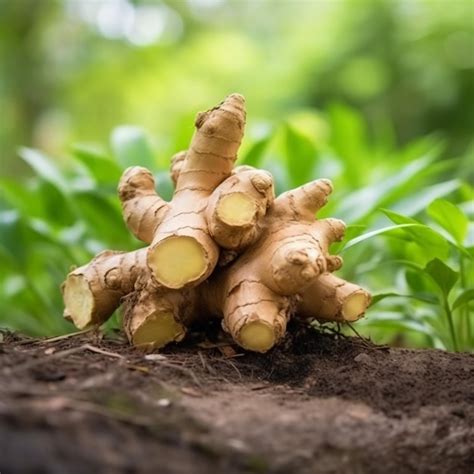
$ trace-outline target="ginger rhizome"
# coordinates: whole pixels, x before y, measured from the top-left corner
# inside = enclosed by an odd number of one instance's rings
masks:
[[[252,243],[256,237],[255,226],[273,197],[272,180],[267,173],[252,169],[236,173],[231,177],[244,131],[245,119],[244,101],[241,95],[232,94],[216,108],[198,115],[195,123],[196,131],[188,150],[177,155],[173,160],[172,173],[176,186],[172,201],[168,203],[159,197],[155,191],[153,177],[149,171],[140,167],[129,168],[124,174],[119,186],[119,193],[128,227],[141,240],[150,244],[147,253],[147,264],[157,285],[171,289],[178,289],[197,285],[209,277],[218,262],[220,247],[237,251]]]
[[[65,305],[65,316],[80,328],[103,323],[121,303],[124,298],[135,290],[150,295],[150,300],[157,300],[152,295],[160,294],[162,299],[169,298],[167,290],[181,290],[198,285],[209,276],[216,266],[222,248],[233,258],[258,238],[261,228],[259,224],[274,199],[273,182],[270,173],[249,167],[233,168],[243,134],[245,122],[244,98],[237,94],[231,94],[219,106],[198,115],[195,123],[196,129],[188,151],[176,154],[172,161],[171,175],[176,188],[171,202],[164,201],[156,192],[154,178],[149,170],[136,166],[125,170],[119,184],[118,191],[126,224],[133,234],[149,246],[136,252],[120,253],[107,251],[99,255],[88,264],[70,273],[63,286]],[[138,328],[138,316],[127,318],[130,336],[133,341],[134,328]],[[141,307],[150,307],[143,295],[138,300]],[[135,310],[126,314],[140,315],[140,310]]]
[[[362,317],[370,302],[370,294],[360,287],[331,274],[342,266],[342,258],[328,254],[330,245],[344,236],[345,224],[337,219],[316,219],[316,214],[326,202],[332,188],[328,180],[320,179],[285,193],[274,200],[273,183],[270,173],[247,166],[234,167],[245,126],[244,100],[239,94],[232,94],[218,106],[197,116],[195,133],[188,150],[174,155],[171,165],[171,177],[176,188],[172,200],[167,203],[157,194],[152,172],[139,166],[127,169],[121,178],[118,190],[126,223],[131,232],[148,246],[133,252],[102,252],[89,263],[72,271],[63,285],[65,316],[81,329],[104,323],[117,307],[124,303],[123,327],[131,344],[147,348],[157,348],[184,338],[188,327],[193,320],[215,317],[222,318],[222,326],[241,347],[264,353],[283,338],[288,320],[292,317],[320,321],[354,321]]]
[[[355,321],[363,315],[370,302],[370,295],[359,286],[346,282],[330,273],[342,266],[342,257],[329,255],[330,243],[341,240],[344,234],[345,224],[337,219],[315,219],[315,214],[326,202],[332,187],[328,180],[320,179],[278,196],[264,220],[264,230],[259,240],[245,252],[228,268],[212,277],[204,289],[207,308],[210,313],[223,317],[223,327],[239,345],[249,350],[265,352],[278,342],[284,335],[287,322],[292,316],[325,321]]]

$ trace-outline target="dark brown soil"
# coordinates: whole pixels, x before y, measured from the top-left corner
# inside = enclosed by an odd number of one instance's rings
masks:
[[[100,339],[97,335],[87,334],[50,341],[32,340],[4,333],[0,348],[0,471],[4,474],[29,472],[55,474],[96,473],[342,473],[474,473],[474,356],[430,350],[412,350],[378,347],[361,340],[293,328],[284,344],[266,355],[242,354],[225,345],[205,343],[173,348],[162,354],[145,355],[129,347],[120,339]]]

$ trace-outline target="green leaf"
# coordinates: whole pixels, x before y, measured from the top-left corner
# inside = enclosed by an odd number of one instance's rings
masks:
[[[112,186],[116,187],[122,172],[121,168],[113,160],[99,152],[91,146],[85,145],[75,145],[73,148],[74,157],[84,165],[91,176],[98,184],[112,185]]]
[[[313,142],[304,135],[296,130],[293,126],[286,124],[285,131],[286,145],[287,167],[288,173],[290,177],[292,186],[298,186],[310,181],[313,177],[313,171],[317,156],[317,151]]]
[[[53,185],[64,194],[67,195],[69,191],[69,187],[66,179],[56,165],[53,160],[42,153],[36,150],[28,148],[22,148],[18,151],[20,156],[35,172],[35,173],[45,181]]]
[[[379,302],[384,299],[393,297],[402,298],[409,298],[418,300],[426,303],[435,304],[437,303],[437,299],[429,297],[429,295],[419,294],[406,295],[393,292],[388,292],[384,293],[377,294],[372,296],[371,307]]]
[[[405,223],[407,224],[396,225],[382,228],[366,233],[355,238],[347,242],[342,251],[344,251],[351,247],[374,237],[378,235],[384,234],[391,233],[400,229],[411,227],[416,227],[420,225],[416,223]]]
[[[120,165],[125,168],[131,166],[142,166],[152,170],[155,168],[155,162],[149,142],[144,131],[138,127],[127,125],[117,127],[112,133],[111,140],[112,149]]]
[[[426,208],[433,200],[449,194],[458,189],[461,185],[461,181],[456,179],[426,187],[396,202],[392,208],[395,212],[402,213],[409,216],[413,216],[426,209]]]
[[[365,123],[362,117],[356,110],[341,104],[333,104],[329,109],[329,118],[331,129],[331,144],[340,157],[344,160],[346,171],[346,178],[354,187],[358,187],[362,185],[366,178],[366,172],[369,167],[369,153],[366,146],[367,140],[367,132]]]
[[[368,328],[375,327],[379,327],[387,330],[391,329],[403,332],[407,329],[423,333],[429,335],[434,335],[434,329],[428,324],[423,321],[419,321],[411,319],[407,319],[402,313],[383,312],[375,312],[368,318],[357,323]]]
[[[426,273],[430,275],[433,280],[443,293],[447,297],[458,279],[459,273],[455,271],[438,258],[435,258],[429,262],[424,269]]]
[[[420,158],[408,164],[400,171],[393,175],[381,180],[377,180],[374,184],[362,188],[345,196],[341,201],[341,205],[337,208],[337,214],[343,219],[353,222],[362,218],[379,207],[387,206],[407,195],[415,188],[419,189],[419,178],[426,170],[434,159],[433,155],[428,155]],[[345,173],[351,173],[350,169]]]
[[[260,165],[263,156],[271,140],[272,136],[270,134],[258,140],[253,143],[250,147],[245,155],[242,160],[242,165],[247,165],[257,167]]]
[[[3,195],[8,204],[20,211],[23,215],[36,216],[34,217],[44,216],[44,206],[42,200],[38,198],[38,190],[31,189],[31,187],[12,179],[3,178],[5,179],[0,179],[0,188]]]
[[[469,222],[467,218],[458,207],[448,201],[441,199],[437,199],[430,204],[427,210],[429,216],[451,235],[458,243],[462,245],[467,235]]]
[[[363,230],[366,229],[366,225],[348,225],[346,228],[343,240],[339,242],[333,242],[331,245],[331,253],[337,254],[346,246],[348,242],[360,235]]]
[[[434,230],[412,218],[402,215],[386,209],[380,209],[394,223],[399,225],[406,224],[404,225],[412,224],[412,227],[405,229],[405,233],[407,234],[410,241],[416,243],[422,253],[430,259],[435,256],[440,256],[443,258],[447,258],[449,251],[449,243],[443,236]]]
[[[13,257],[17,263],[24,265],[25,261],[27,250],[25,243],[25,235],[24,224],[18,211],[14,210],[0,212],[0,234],[1,238],[0,243],[0,248],[9,256]]]
[[[130,235],[127,231],[118,204],[115,206],[115,201],[112,203],[104,196],[97,193],[85,192],[75,192],[74,199],[78,207],[80,215],[87,225],[89,235],[92,235],[103,242],[108,246],[115,246],[115,248],[127,248],[130,244]]]
[[[464,291],[457,297],[452,306],[452,309],[455,310],[465,305],[474,300],[474,288],[472,288]]]

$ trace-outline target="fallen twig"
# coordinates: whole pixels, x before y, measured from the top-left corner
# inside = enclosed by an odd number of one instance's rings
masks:
[[[28,361],[15,367],[11,367],[4,369],[4,372],[10,374],[12,373],[30,369],[36,367],[53,360],[60,359],[67,356],[81,352],[86,350],[107,356],[116,358],[125,359],[125,357],[119,354],[107,351],[91,345],[89,344],[85,344],[80,346],[68,349],[48,355],[39,359]]]

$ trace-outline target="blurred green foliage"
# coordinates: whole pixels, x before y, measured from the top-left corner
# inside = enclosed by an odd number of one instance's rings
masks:
[[[250,116],[254,119],[276,116],[305,107],[323,108],[335,102],[345,102],[363,112],[371,131],[383,132],[387,139],[404,142],[439,129],[446,137],[448,150],[459,153],[465,149],[474,125],[474,82],[472,78],[474,63],[474,3],[470,0],[416,0],[410,1],[370,0],[305,1],[301,0],[17,0],[0,2],[0,98],[3,119],[0,124],[0,141],[2,160],[11,174],[27,171],[15,157],[18,144],[36,147],[60,157],[69,143],[79,140],[103,142],[117,123],[132,123],[142,126],[171,150],[180,139],[181,124],[187,124],[194,113],[235,90],[247,96]]]
[[[268,168],[274,174],[278,193],[320,176],[334,180],[335,192],[322,214],[341,218],[350,224],[345,241],[333,249],[346,259],[341,275],[368,287],[375,295],[373,306],[357,328],[380,342],[457,349],[474,349],[474,189],[473,106],[473,2],[430,1],[398,2],[375,0],[339,1],[335,2],[195,0],[189,1],[130,1],[24,0],[0,3],[0,100],[3,109],[0,124],[0,325],[35,334],[57,334],[73,328],[61,319],[62,305],[59,286],[71,265],[83,264],[102,248],[131,249],[140,245],[124,227],[115,188],[123,168],[135,163],[155,169],[158,190],[167,199],[173,191],[167,169],[171,154],[188,146],[194,114],[221,99],[227,92],[238,91],[247,97],[249,116],[247,131],[239,162]]]

